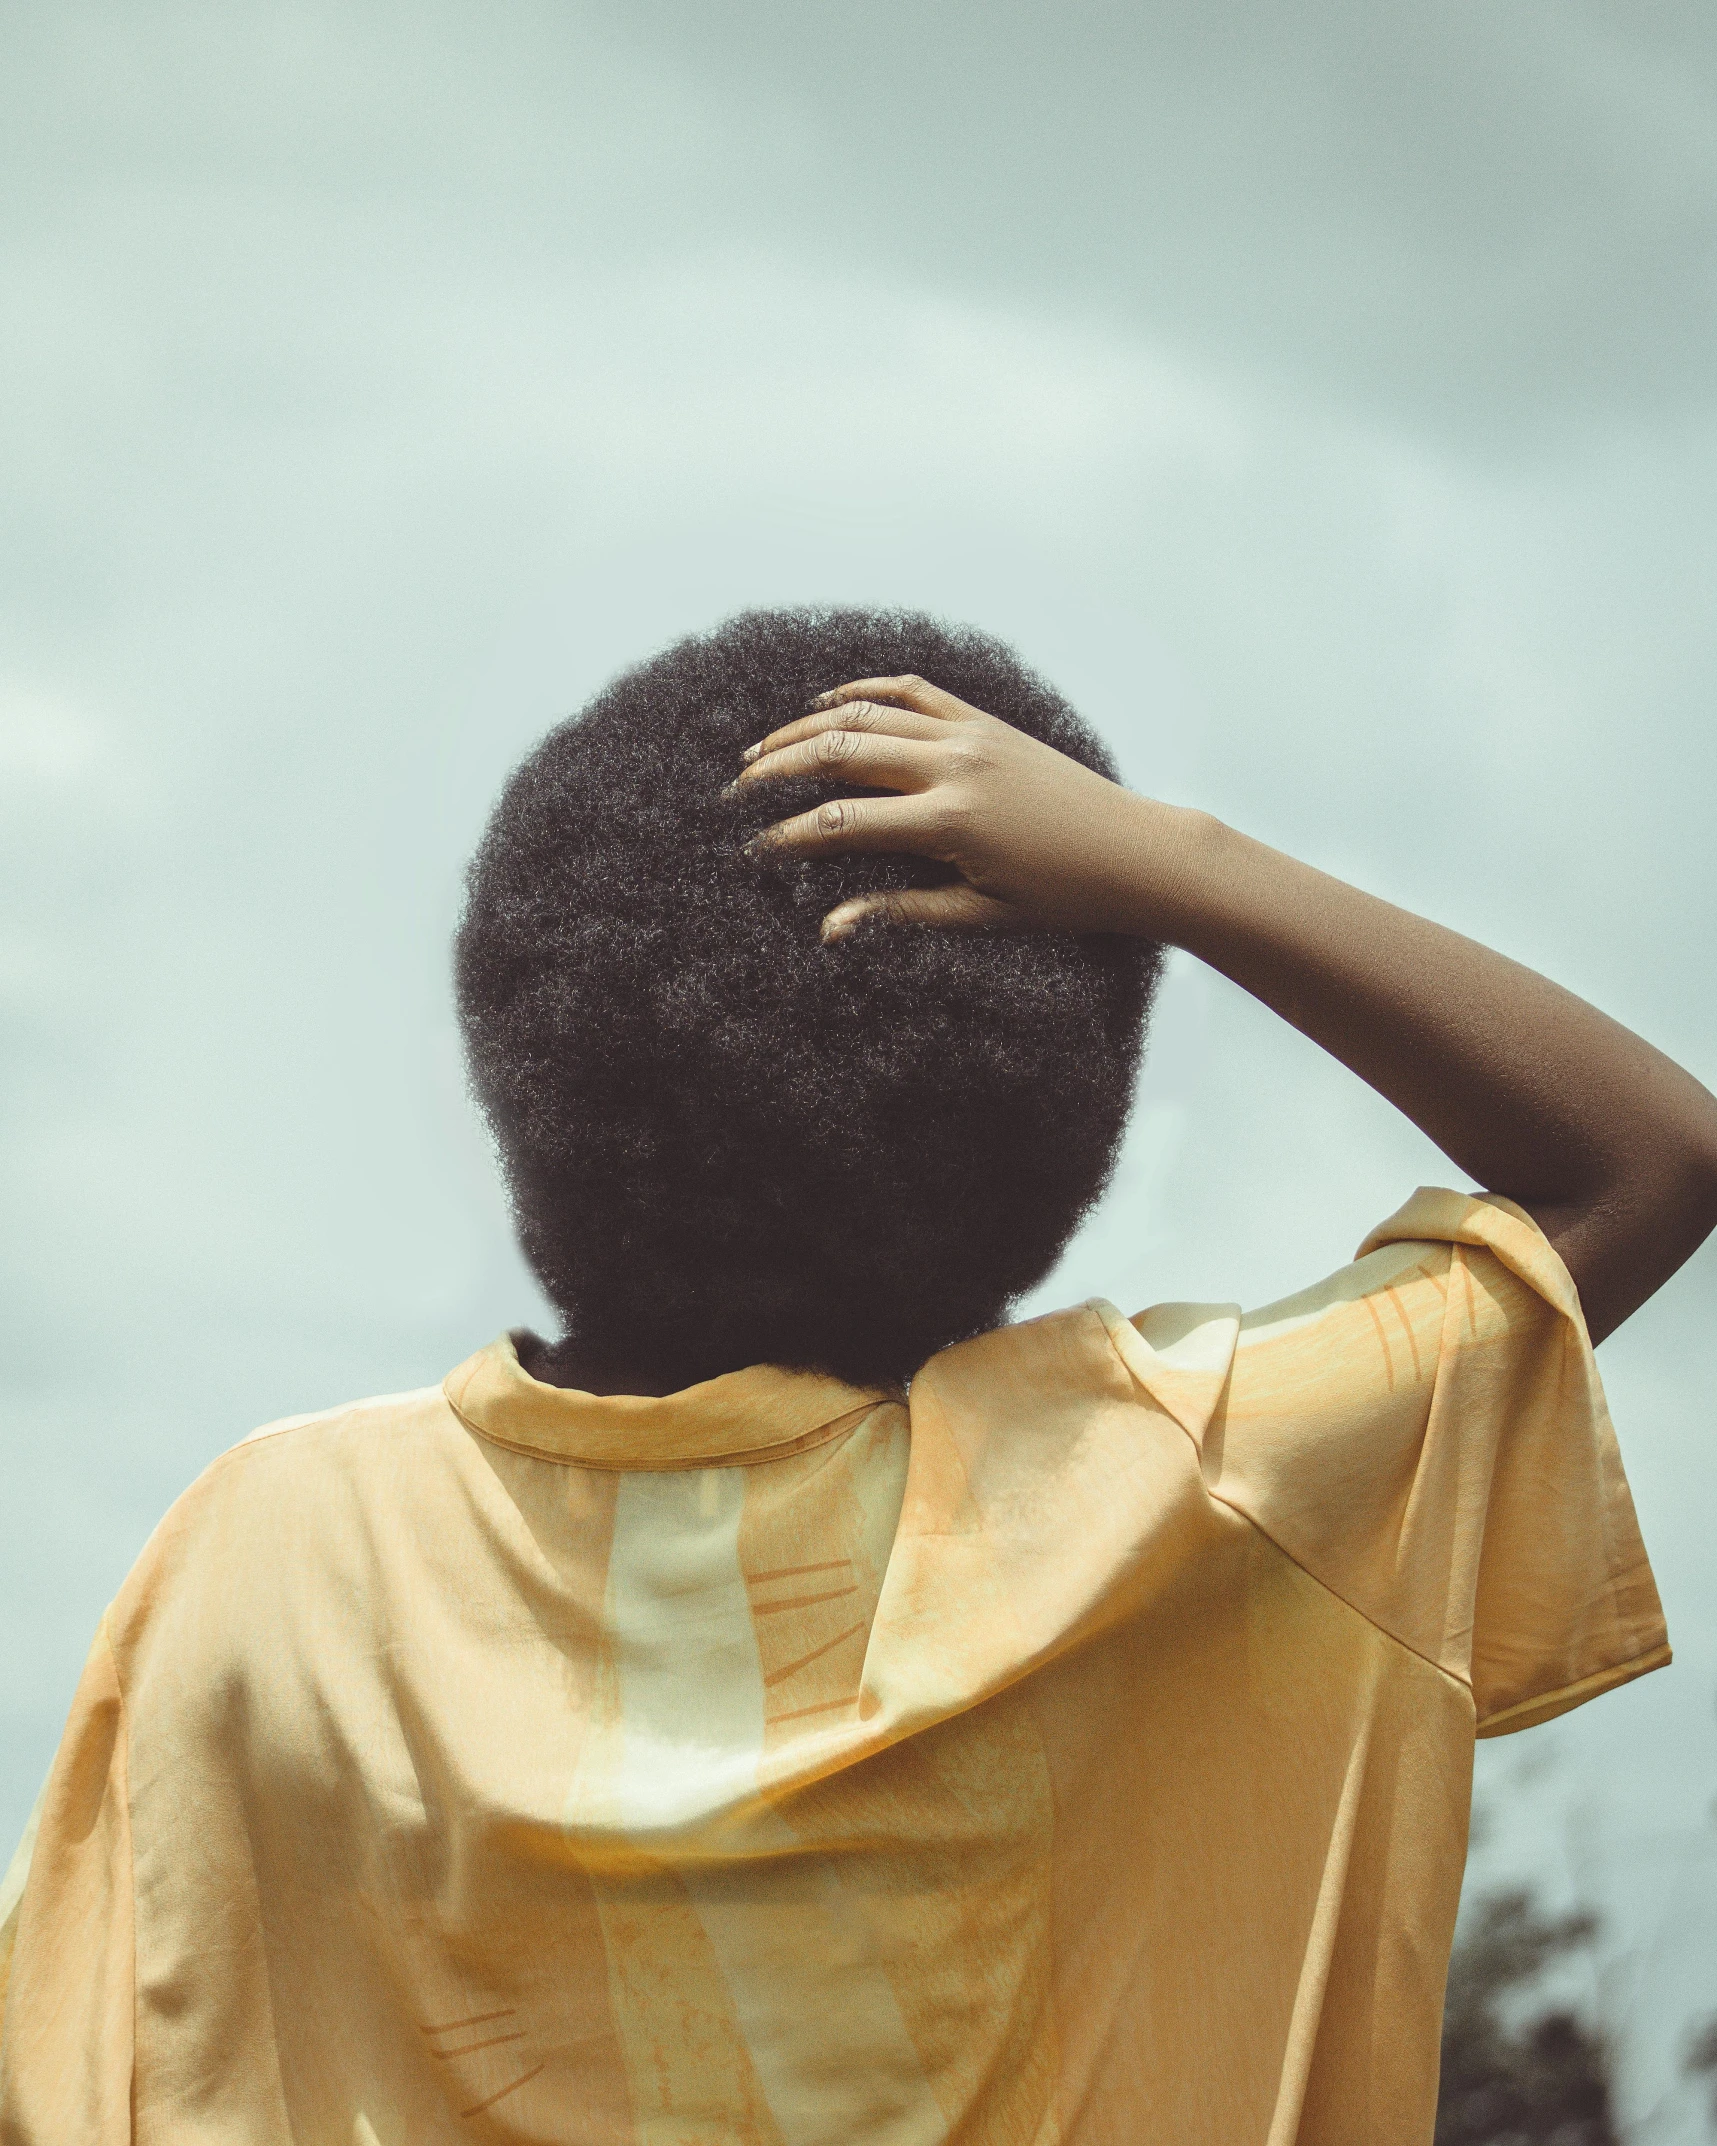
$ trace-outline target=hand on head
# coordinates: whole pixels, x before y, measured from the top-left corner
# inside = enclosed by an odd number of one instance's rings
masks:
[[[888,851],[926,856],[958,869],[960,881],[946,886],[869,893],[838,904],[822,922],[825,942],[848,936],[865,918],[948,928],[1104,932],[1138,929],[1122,899],[1121,851],[1128,845],[1129,817],[1143,801],[1064,754],[917,677],[854,680],[820,697],[810,712],[750,748],[736,787],[790,777],[837,778],[893,796],[833,800],[765,829],[749,847],[809,853]]]

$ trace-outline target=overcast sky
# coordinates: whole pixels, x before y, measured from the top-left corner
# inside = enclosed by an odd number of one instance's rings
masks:
[[[747,603],[892,599],[975,621],[1012,639],[1113,738],[1132,783],[1191,803],[1544,967],[1717,1082],[1717,779],[1717,21],[1707,0],[1376,7],[1343,0],[1010,0],[452,5],[85,6],[0,7],[4,517],[0,700],[6,1382],[0,1832],[16,1832],[47,1764],[94,1624],[161,1511],[207,1461],[263,1419],[433,1380],[504,1325],[541,1317],[464,1100],[446,978],[460,867],[505,770],[625,661]],[[1704,1254],[1601,1352],[1678,1666],[1480,1757],[1494,1827],[1483,1873],[1530,1867],[1610,1918],[1601,2005],[1627,2035],[1631,2107],[1667,2089],[1684,2021],[1717,2005],[1716,1255]],[[1388,1107],[1234,991],[1185,964],[1172,975],[1120,1180],[1040,1299],[1271,1298],[1333,1267],[1417,1182],[1460,1180]],[[1699,2137],[1691,2099],[1670,2097],[1652,2140]]]

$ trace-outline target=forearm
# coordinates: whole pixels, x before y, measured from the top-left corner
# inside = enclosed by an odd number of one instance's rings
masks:
[[[1575,1272],[1593,1333],[1607,1332],[1675,1270],[1707,1233],[1717,1212],[1717,1103],[1698,1082],[1636,1035],[1545,978],[1472,941],[1314,870],[1205,816],[1137,801],[1126,925],[1189,950],[1258,997],[1392,1101],[1476,1181],[1531,1210]]]
[[[874,891],[840,902],[822,922],[825,941],[839,940],[874,915],[897,925],[1138,933],[1183,947],[1252,992],[1391,1100],[1485,1188],[1511,1197],[1535,1216],[1573,1273],[1594,1336],[1608,1332],[1672,1274],[1717,1222],[1717,1100],[1642,1039],[1540,976],[1452,932],[1380,901],[1200,815],[1146,799],[918,678],[852,681],[750,751],[741,782],[810,773],[897,795],[826,802],[755,837],[762,848],[907,851],[955,866],[956,881],[936,888]]]

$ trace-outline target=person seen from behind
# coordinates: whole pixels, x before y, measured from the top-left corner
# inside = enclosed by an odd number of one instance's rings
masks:
[[[431,1387],[269,1425],[219,1459],[165,1517],[102,1622],[37,1814],[1,1899],[0,2141],[6,2146],[416,2146],[454,2140],[666,2146],[1411,2146],[1432,2136],[1443,1989],[1465,1853],[1474,1739],[1529,1728],[1670,1659],[1592,1349],[1677,1270],[1717,1221],[1717,1101],[1649,1045],[1537,974],[1196,813],[1133,793],[1069,705],[992,638],[909,614],[825,610],[754,612],[639,665],[545,738],[509,781],[471,870],[455,965],[471,1077],[506,1169],[521,1242],[563,1326],[503,1336]],[[1245,988],[1398,1106],[1481,1191],[1421,1189],[1365,1236],[1354,1263],[1279,1304],[1086,1305],[1010,1324],[1111,1175],[1165,947],[1181,947]]]

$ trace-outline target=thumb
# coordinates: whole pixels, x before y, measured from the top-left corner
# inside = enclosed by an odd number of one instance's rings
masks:
[[[873,917],[890,925],[905,924],[931,926],[946,929],[1004,929],[1017,927],[1017,915],[1009,905],[982,894],[968,885],[956,884],[939,887],[883,891],[856,897],[840,904],[823,918],[820,937],[825,945],[846,938],[866,919]]]

